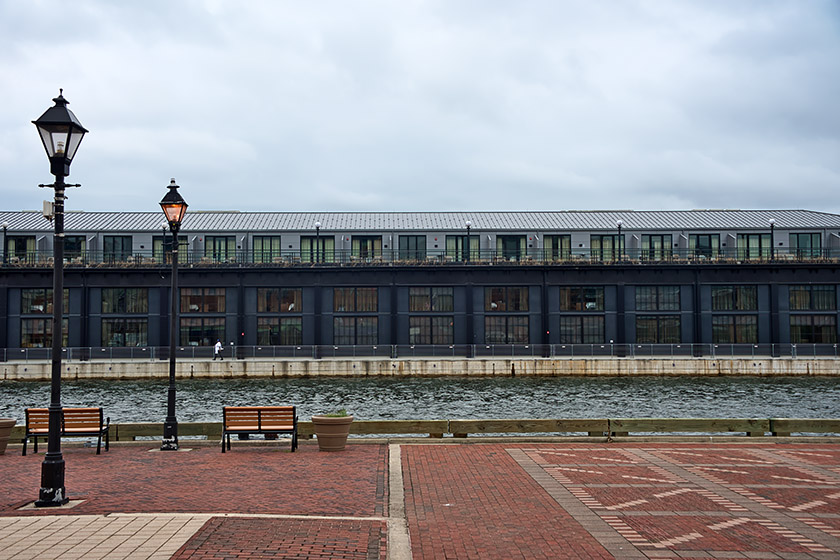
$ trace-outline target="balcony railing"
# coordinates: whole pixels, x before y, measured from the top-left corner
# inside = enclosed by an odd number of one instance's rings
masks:
[[[488,344],[468,345],[464,344],[446,345],[344,345],[233,346],[231,351],[226,350],[225,357],[237,359],[278,359],[384,358],[397,359],[426,358],[552,358],[556,359],[591,358],[627,358],[631,359],[658,358],[763,358],[838,359],[838,344],[691,344],[620,344],[604,343],[600,344]],[[169,360],[169,347],[75,347],[62,349],[62,359],[83,361],[96,360]],[[0,348],[0,361],[47,361],[51,359],[51,348]],[[176,355],[179,360],[213,359],[213,346],[177,346]]]
[[[534,249],[518,252],[489,250],[471,251],[469,257],[465,253],[440,250],[414,251],[386,250],[378,253],[362,254],[349,250],[336,250],[317,255],[290,250],[274,252],[242,250],[223,253],[209,254],[203,251],[181,250],[179,263],[186,267],[285,267],[376,266],[506,265],[510,266],[547,265],[628,264],[648,265],[663,264],[724,264],[806,262],[837,262],[840,258],[840,249],[775,250],[772,258],[768,250],[728,249],[717,251],[676,249],[665,251],[626,249],[621,252],[580,248],[566,251]],[[65,267],[110,268],[143,267],[163,267],[171,265],[171,255],[150,251],[139,251],[131,253],[116,253],[88,251],[80,253],[65,253]],[[52,250],[10,253],[0,257],[0,267],[49,268],[53,266]]]

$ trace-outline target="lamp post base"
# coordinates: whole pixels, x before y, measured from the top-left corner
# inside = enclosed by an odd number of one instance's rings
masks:
[[[63,459],[56,461],[46,461],[42,463],[41,486],[39,494],[39,499],[33,504],[37,507],[55,507],[64,505],[70,501],[66,496],[66,490],[63,485],[64,481],[65,463]],[[60,486],[49,486],[56,483],[60,483]]]
[[[164,423],[164,427],[163,438],[160,450],[163,451],[176,451],[179,449],[178,438],[178,424],[177,419],[174,418],[174,414],[167,417]],[[171,401],[174,401],[174,393],[170,387],[171,395],[170,393]]]
[[[66,497],[64,487],[56,488],[47,488],[41,487],[40,492],[39,499],[33,504],[37,507],[55,507],[64,505],[69,502],[69,498]]]

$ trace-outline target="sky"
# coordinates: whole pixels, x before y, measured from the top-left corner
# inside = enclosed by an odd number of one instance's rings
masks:
[[[799,208],[840,213],[840,3],[836,0],[544,0],[354,0],[299,2],[276,0],[146,0],[137,3],[100,0],[0,0],[0,210],[39,210],[53,192],[36,186],[53,180],[34,124],[63,87],[69,106],[89,132],[79,148],[67,181],[83,185],[68,192],[68,211],[156,211],[172,177],[192,210],[291,211],[389,211],[747,209]]]

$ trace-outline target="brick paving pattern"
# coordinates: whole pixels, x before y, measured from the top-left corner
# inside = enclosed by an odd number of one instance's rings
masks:
[[[186,544],[173,556],[172,560],[196,560],[208,558],[284,558],[307,559],[363,560],[386,560],[386,543],[385,522],[339,519],[282,519],[213,518]],[[243,550],[243,543],[247,543],[247,550]]]
[[[502,445],[418,445],[402,447],[406,508],[413,558],[418,559],[458,558],[463,559],[604,559],[614,557],[547,494],[540,484],[519,467]]]
[[[379,516],[386,515],[387,461],[387,445],[352,445],[343,453],[320,453],[315,445],[301,445],[295,453],[273,447],[240,447],[222,455],[219,447],[197,447],[190,451],[163,452],[137,447],[112,447],[110,451],[97,456],[90,449],[64,448],[66,484],[70,498],[85,500],[79,506],[53,514],[91,514],[159,512],[178,513],[244,513]],[[0,480],[0,515],[20,515],[16,508],[34,500],[40,486],[40,466],[44,453],[24,457],[7,454],[0,458],[2,469]],[[30,511],[24,514],[34,515],[42,512]]]
[[[0,558],[114,558],[166,560],[294,558],[539,559],[673,558],[840,559],[840,446],[827,444],[553,443],[480,443],[473,440],[467,443],[353,444],[343,453],[319,453],[315,445],[305,442],[295,454],[276,447],[241,446],[223,455],[217,447],[198,447],[188,452],[162,453],[143,446],[117,447],[97,457],[91,449],[64,448],[72,508],[19,509],[36,498],[43,453],[21,457],[13,446],[0,459]]]
[[[840,558],[840,472],[840,450],[831,446],[816,446],[800,450],[797,446],[614,444],[607,449],[580,445],[509,448],[509,454],[555,498],[559,505],[593,533],[615,557],[800,558]],[[604,523],[612,532],[604,532]]]

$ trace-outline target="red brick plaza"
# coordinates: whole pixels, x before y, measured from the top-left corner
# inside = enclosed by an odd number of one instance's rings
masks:
[[[98,457],[90,448],[65,447],[66,482],[72,507],[36,510],[26,507],[37,497],[42,453],[21,457],[13,446],[0,459],[0,552],[1,558],[166,558],[189,559],[319,558],[364,559],[408,558],[507,559],[691,558],[840,559],[840,444],[621,443],[424,443],[352,443],[345,452],[323,453],[307,442],[293,455],[286,446],[239,446],[223,455],[216,446],[199,446],[183,452],[153,452],[153,445],[116,446]]]

